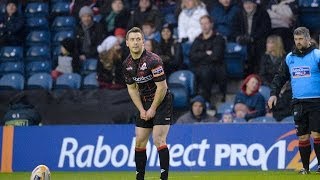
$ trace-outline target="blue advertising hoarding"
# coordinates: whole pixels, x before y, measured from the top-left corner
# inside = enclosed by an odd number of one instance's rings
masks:
[[[170,157],[170,164],[171,170],[188,171],[233,170],[267,170],[290,169],[298,169],[301,167],[300,158],[298,151],[298,143],[293,124],[282,124],[278,123],[270,124],[220,124],[175,125],[171,127],[167,141],[169,147]],[[36,165],[45,164],[53,171],[104,171],[108,170],[112,171],[135,170],[134,155],[134,145],[135,137],[133,125],[80,125],[78,126],[54,126],[32,127],[15,127],[14,131],[13,154],[13,171],[31,171]],[[157,150],[150,139],[147,148],[147,154],[148,158],[147,165],[147,170],[159,170],[159,160]],[[317,163],[314,153],[312,153],[312,160],[310,166],[315,167]]]

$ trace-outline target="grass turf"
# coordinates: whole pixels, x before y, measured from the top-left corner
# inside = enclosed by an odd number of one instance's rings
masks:
[[[258,180],[265,179],[269,179],[273,180],[278,179],[290,180],[295,179],[319,179],[320,175],[316,174],[313,172],[309,175],[298,175],[297,172],[291,171],[211,171],[209,172],[171,172],[169,178],[175,180],[205,180],[220,179],[227,180],[232,179],[241,180],[254,179]],[[52,180],[131,180],[135,179],[135,172],[52,172],[51,174]],[[27,180],[31,177],[29,172],[16,172],[14,173],[0,173],[0,180]],[[147,172],[146,175],[145,180],[159,180],[159,172]]]

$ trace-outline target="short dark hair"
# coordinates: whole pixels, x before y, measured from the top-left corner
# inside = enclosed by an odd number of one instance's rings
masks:
[[[293,35],[303,35],[307,40],[311,40],[309,29],[305,27],[299,27],[295,29]]]
[[[204,15],[200,17],[200,21],[205,18],[207,18],[211,24],[212,22],[213,24],[213,20],[211,16],[207,15]]]
[[[140,33],[144,39],[144,35],[143,32],[140,28],[136,27],[131,28],[127,33],[126,36],[126,40],[127,40],[130,33]]]

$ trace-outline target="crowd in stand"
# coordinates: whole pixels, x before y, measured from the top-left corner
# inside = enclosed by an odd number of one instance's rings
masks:
[[[266,108],[266,98],[259,92],[260,86],[269,86],[279,66],[293,46],[292,30],[299,25],[299,5],[319,8],[319,3],[313,1],[308,4],[304,1],[288,0],[180,0],[53,0],[26,0],[22,1],[8,0],[2,0],[0,6],[0,49],[9,46],[22,47],[24,68],[34,61],[50,62],[49,69],[41,70],[37,69],[32,72],[21,72],[25,79],[26,85],[31,76],[42,71],[51,75],[54,85],[63,74],[79,74],[83,79],[90,74],[94,73],[98,83],[96,88],[117,90],[126,88],[121,67],[122,62],[129,54],[125,41],[126,31],[135,26],[140,27],[145,35],[145,49],[159,55],[163,61],[167,78],[174,72],[181,70],[191,71],[196,76],[196,93],[194,97],[190,97],[190,111],[178,119],[177,123],[208,122],[232,122],[241,119],[247,121],[262,116],[274,117],[278,122],[291,114],[288,108],[291,97],[290,82],[283,87],[278,105],[273,112]],[[218,102],[224,103],[226,99],[228,80],[228,75],[224,58],[227,45],[230,41],[246,48],[245,62],[243,78],[245,78],[234,100],[233,107],[215,116],[208,115],[206,111],[216,105],[212,101],[212,87],[217,84],[222,95]],[[49,57],[38,57],[32,55],[31,51],[33,47],[45,47],[49,50]],[[85,65],[92,61],[96,63],[94,68],[88,72]],[[31,38],[34,32],[40,32],[39,38]],[[48,39],[40,40],[46,33],[50,34]],[[319,29],[313,29],[314,37],[316,37]],[[0,72],[2,76],[12,72]],[[61,23],[57,23],[59,18],[64,19]],[[1,64],[7,63],[1,58]],[[37,23],[31,23],[36,18]],[[44,21],[48,24],[41,25]],[[313,43],[317,43],[317,37]]]

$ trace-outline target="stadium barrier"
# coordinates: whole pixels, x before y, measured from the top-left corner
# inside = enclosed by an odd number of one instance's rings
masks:
[[[67,126],[17,127],[0,127],[0,133],[2,136],[0,145],[0,149],[2,153],[1,160],[1,172],[31,171],[35,167],[40,164],[45,164],[53,171],[130,171],[135,169],[134,156],[134,129],[133,125],[71,125]],[[185,125],[175,125],[171,127],[168,139],[169,150],[171,155],[170,160],[171,171],[200,171],[223,170],[272,170],[295,169],[301,168],[300,157],[298,150],[298,145],[293,124],[283,124],[275,123],[273,124],[207,124]],[[157,150],[150,138],[147,148],[147,153],[148,157],[147,166],[148,170],[159,170],[159,160]],[[317,162],[313,151],[310,166],[316,168]]]

